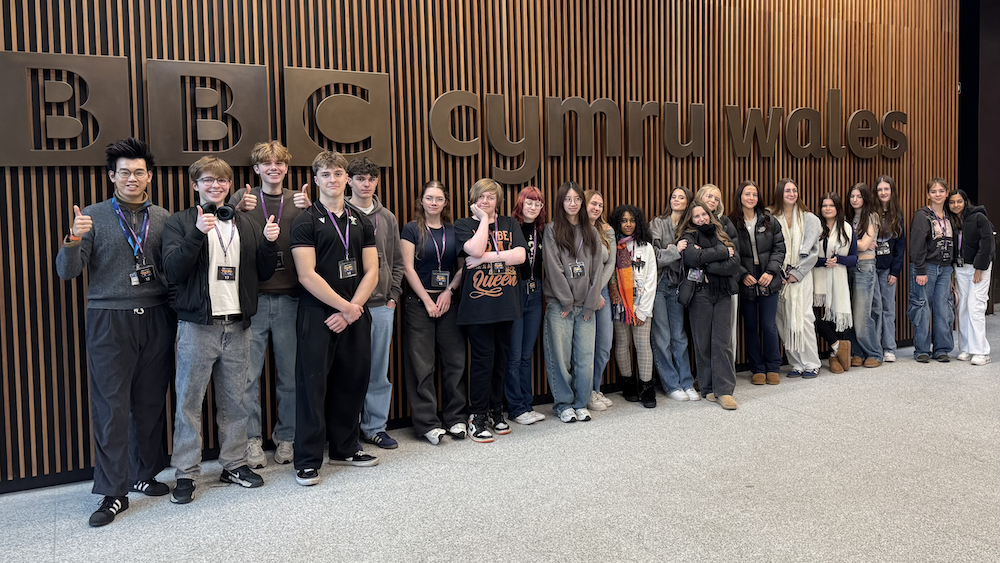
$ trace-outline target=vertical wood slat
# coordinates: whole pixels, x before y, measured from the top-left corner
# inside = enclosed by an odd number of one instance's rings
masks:
[[[736,186],[745,178],[757,180],[765,203],[771,203],[774,181],[787,174],[799,182],[804,200],[814,209],[824,191],[846,193],[850,185],[889,172],[898,182],[907,219],[924,201],[924,184],[930,176],[957,177],[957,0],[900,2],[888,0],[682,0],[670,3],[601,0],[591,3],[478,0],[398,2],[387,0],[237,0],[227,3],[167,3],[160,0],[53,3],[9,0],[10,17],[0,29],[0,45],[7,51],[52,52],[129,57],[134,134],[146,137],[145,59],[149,58],[267,65],[271,83],[265,93],[272,104],[271,134],[278,139],[301,115],[284,115],[283,69],[288,66],[389,73],[392,91],[394,160],[379,186],[382,199],[404,225],[421,185],[433,177],[451,189],[454,216],[462,217],[468,208],[467,188],[494,166],[516,168],[522,160],[493,152],[487,144],[485,110],[455,112],[455,133],[462,139],[480,138],[481,153],[469,158],[451,158],[432,144],[426,126],[430,104],[444,91],[460,89],[504,95],[509,138],[523,137],[525,118],[540,118],[545,139],[544,101],[547,96],[607,97],[618,103],[628,135],[627,101],[672,101],[681,104],[681,140],[685,142],[689,103],[706,103],[707,152],[704,159],[675,159],[664,151],[661,116],[643,123],[644,157],[606,158],[602,139],[608,122],[598,119],[594,158],[577,157],[575,117],[566,120],[563,158],[544,157],[532,183],[544,191],[550,211],[557,186],[569,178],[604,192],[607,211],[625,201],[642,205],[650,217],[662,210],[670,187],[718,183],[729,209]],[[92,462],[84,338],[85,279],[63,284],[54,274],[54,257],[75,203],[85,206],[111,195],[102,165],[68,169],[6,168],[0,176],[0,212],[6,224],[0,255],[8,269],[0,285],[0,348],[3,433],[0,464],[0,491],[11,483],[86,470]],[[733,157],[722,106],[760,107],[766,120],[769,107],[814,107],[825,115],[827,88],[842,89],[844,120],[856,109],[906,111],[910,149],[903,159],[793,159],[780,147],[773,159]],[[183,166],[158,168],[150,196],[170,211],[187,207],[194,199]],[[395,388],[390,417],[409,416],[402,381],[402,339],[397,332],[389,367]],[[262,394],[265,429],[274,425],[273,356],[268,357]],[[898,337],[909,340],[913,332],[904,314],[909,280],[904,275],[897,290]],[[548,392],[539,345],[533,362],[536,393]],[[526,116],[520,99],[527,94],[541,97],[541,116]],[[304,167],[290,170],[290,186],[311,183],[312,172]],[[233,162],[239,181],[253,181],[246,161]],[[937,88],[914,79],[934,67]],[[205,422],[206,445],[214,445],[214,416]],[[77,106],[60,105],[52,110],[61,115],[79,115]],[[507,187],[507,211],[521,185]],[[206,114],[221,120],[224,103]]]

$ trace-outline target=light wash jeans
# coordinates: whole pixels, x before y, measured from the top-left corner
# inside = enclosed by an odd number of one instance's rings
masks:
[[[856,269],[853,273],[852,298],[852,305],[853,327],[847,331],[851,344],[853,357],[859,357],[863,360],[871,358],[883,362],[883,350],[881,345],[878,321],[881,317],[881,298],[874,258],[858,261]]]
[[[247,428],[248,439],[264,437],[262,432],[260,383],[269,337],[273,345],[277,375],[275,391],[277,398],[278,416],[272,434],[273,441],[293,442],[295,426],[295,387],[296,323],[298,308],[298,298],[280,294],[259,294],[257,312],[252,318],[251,331],[252,337],[247,384],[243,404],[249,418]]]
[[[575,307],[565,318],[561,318],[561,304],[549,302],[546,307],[544,329],[544,351],[548,380],[554,400],[553,411],[558,414],[567,408],[581,409],[585,407],[590,398],[592,388],[596,331],[596,318],[584,320],[583,307]]]
[[[250,351],[251,331],[243,329],[241,320],[222,324],[203,325],[181,320],[177,328],[176,375],[175,388],[177,397],[171,463],[175,468],[175,478],[195,478],[200,475],[203,444],[202,433],[202,409],[210,379],[214,376],[213,395],[217,413],[216,419],[220,446],[218,461],[225,469],[232,470],[246,464],[247,414],[243,406]]]
[[[654,363],[665,392],[693,388],[693,381],[688,350],[688,337],[684,327],[685,308],[677,301],[677,286],[671,284],[668,276],[663,276],[658,283],[654,303],[651,337],[653,350]]]
[[[955,269],[955,283],[958,295],[958,328],[957,335],[959,352],[967,352],[973,355],[990,355],[990,346],[986,334],[986,321],[985,316],[988,303],[992,264],[983,272],[981,281],[977,284],[972,281],[976,269],[970,263]]]
[[[881,314],[878,320],[878,327],[875,333],[880,335],[883,353],[896,353],[896,292],[899,285],[899,279],[891,287],[888,282],[890,274],[890,269],[878,269],[877,274],[878,285],[881,304],[880,310]]]
[[[600,391],[604,373],[609,362],[614,334],[611,304],[608,287],[606,285],[602,290],[601,294],[605,302],[605,306],[595,312],[596,324],[593,376],[593,391]]]
[[[388,378],[388,373],[391,342],[394,325],[394,310],[385,306],[370,308],[372,318],[371,337],[371,365],[369,385],[365,399],[365,403],[361,421],[361,431],[365,436],[370,438],[379,432],[385,432],[388,418],[392,394],[392,384]]]
[[[954,322],[951,294],[952,267],[927,263],[926,270],[928,279],[926,285],[921,286],[916,283],[916,267],[910,263],[910,280],[909,303],[907,315],[914,327],[914,358],[925,353],[935,358],[950,353],[954,346],[952,327]]]

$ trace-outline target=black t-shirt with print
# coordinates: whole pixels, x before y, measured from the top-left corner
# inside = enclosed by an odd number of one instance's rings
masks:
[[[535,231],[535,223],[527,223],[520,226],[526,243],[526,259],[524,263],[518,266],[519,275],[523,281],[533,277],[537,282],[538,289],[541,289],[543,258],[542,246],[543,246],[544,231]],[[534,248],[534,266],[531,265],[533,248]]]
[[[318,201],[298,216],[293,224],[290,242],[291,249],[302,247],[311,247],[315,249],[316,257],[316,271],[338,295],[347,300],[352,299],[364,275],[362,252],[364,248],[375,247],[374,227],[370,221],[360,210],[349,204],[345,204],[345,211],[338,218]],[[355,264],[357,276],[341,279],[341,262],[349,257]],[[323,307],[330,307],[306,291],[301,291],[299,304]],[[345,247],[341,235],[347,239],[349,253],[345,253]],[[340,230],[340,233],[330,220],[332,214]]]
[[[431,275],[433,270],[442,269],[449,272],[453,280],[457,268],[458,247],[456,241],[454,225],[448,224],[438,229],[430,228],[430,234],[424,233],[425,242],[423,246],[419,246],[420,233],[416,222],[411,221],[404,226],[401,233],[401,239],[409,241],[415,245],[414,269],[420,279],[424,289],[440,292],[441,288],[431,288]],[[438,254],[442,251],[440,268],[438,261]]]
[[[516,320],[522,316],[522,298],[519,286],[518,267],[508,265],[502,273],[491,273],[490,253],[509,250],[517,247],[526,248],[526,243],[519,223],[511,217],[500,216],[490,226],[487,247],[486,262],[473,269],[463,266],[462,294],[458,314],[458,325],[485,324]],[[467,241],[472,238],[479,226],[479,220],[472,218],[464,218],[455,222],[456,246],[461,249]],[[465,251],[460,251],[460,256],[466,256]],[[499,249],[494,245],[496,240],[499,244]]]

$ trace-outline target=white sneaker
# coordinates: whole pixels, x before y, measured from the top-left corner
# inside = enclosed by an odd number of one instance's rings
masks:
[[[529,425],[537,422],[537,418],[534,415],[534,411],[526,411],[513,419],[516,423],[523,425]]]
[[[275,463],[286,464],[292,462],[294,458],[294,451],[293,442],[278,441],[276,440],[277,447],[274,456]]]
[[[590,400],[587,405],[590,410],[599,411],[603,411],[607,409],[607,406],[598,398],[598,394],[596,391],[592,391]]]
[[[884,362],[895,362],[896,360],[896,356],[894,352],[885,352],[884,355],[884,359],[883,357]]]
[[[668,395],[668,397],[676,401],[686,401],[690,400],[689,396],[685,391],[680,389],[675,389],[677,390],[671,391]]]
[[[971,353],[966,352],[962,352],[957,356],[957,360],[962,361],[969,361],[972,357]]]
[[[533,410],[528,412],[534,417],[534,422],[538,422],[542,421],[546,419],[545,415],[539,412]]]
[[[423,435],[432,445],[438,445],[442,436],[448,433],[444,429],[440,428],[434,428]]]
[[[990,363],[990,356],[986,355],[977,354],[977,355],[972,356],[971,363],[973,365],[981,366]]]
[[[562,422],[567,423],[572,423],[577,421],[576,413],[573,408],[569,407],[559,413],[559,417]]]
[[[467,428],[465,422],[458,422],[448,429],[447,433],[455,439],[464,439],[467,434]]]
[[[690,401],[697,401],[701,399],[700,394],[693,388],[689,388],[685,390],[685,391]]]
[[[267,459],[262,447],[262,438],[252,438],[248,440],[246,452],[247,461],[251,468],[256,469],[265,467],[267,464]]]
[[[592,418],[587,408],[581,408],[575,410],[576,418],[580,421],[590,421]]]
[[[599,401],[603,402],[606,407],[610,407],[614,404],[612,400],[608,398],[601,392],[597,392],[597,397]]]

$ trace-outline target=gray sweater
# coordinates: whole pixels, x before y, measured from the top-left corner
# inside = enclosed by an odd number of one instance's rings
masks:
[[[592,317],[600,302],[602,288],[606,286],[607,281],[602,285],[604,270],[601,251],[604,247],[594,227],[588,225],[584,227],[595,230],[596,244],[596,252],[592,252],[585,244],[576,256],[556,244],[554,237],[555,225],[545,228],[543,247],[544,259],[543,264],[545,275],[543,283],[543,293],[547,302],[560,304],[562,312],[572,312],[575,307],[582,307],[585,316]],[[586,274],[572,279],[570,275],[570,264],[582,261]],[[582,239],[582,232],[579,225],[575,229],[574,245],[579,245]]]
[[[801,282],[810,272],[817,262],[819,250],[819,239],[822,232],[822,225],[818,217],[806,211],[803,215],[803,231],[800,249],[786,248],[786,253],[797,253],[798,259],[790,259],[792,267],[789,273]],[[785,237],[786,244],[792,240],[789,232]]]
[[[658,216],[650,224],[650,229],[653,240],[653,245],[656,255],[658,271],[658,280],[662,280],[664,276],[668,276],[671,285],[677,285],[681,282],[682,263],[680,253],[677,248],[675,226],[668,215],[666,218]]]
[[[148,204],[134,213],[124,206],[120,207],[126,219],[134,220],[136,231],[140,228],[146,213],[150,213],[150,223],[147,238],[143,243],[147,263],[154,268],[154,281],[136,286],[131,285],[130,275],[136,271],[134,253],[123,231],[110,199],[85,207],[81,213],[91,216],[93,225],[91,230],[77,243],[64,244],[57,254],[56,267],[58,275],[65,280],[70,280],[80,275],[86,268],[88,272],[88,284],[87,289],[88,309],[132,309],[158,306],[168,303],[168,288],[161,261],[161,233],[170,213],[162,207]]]
[[[376,197],[373,200],[374,206],[372,212],[366,215],[375,228],[376,245],[379,258],[379,277],[378,282],[367,303],[368,308],[384,306],[391,298],[399,304],[402,291],[402,282],[404,271],[400,238],[400,231],[395,215],[384,207]]]

